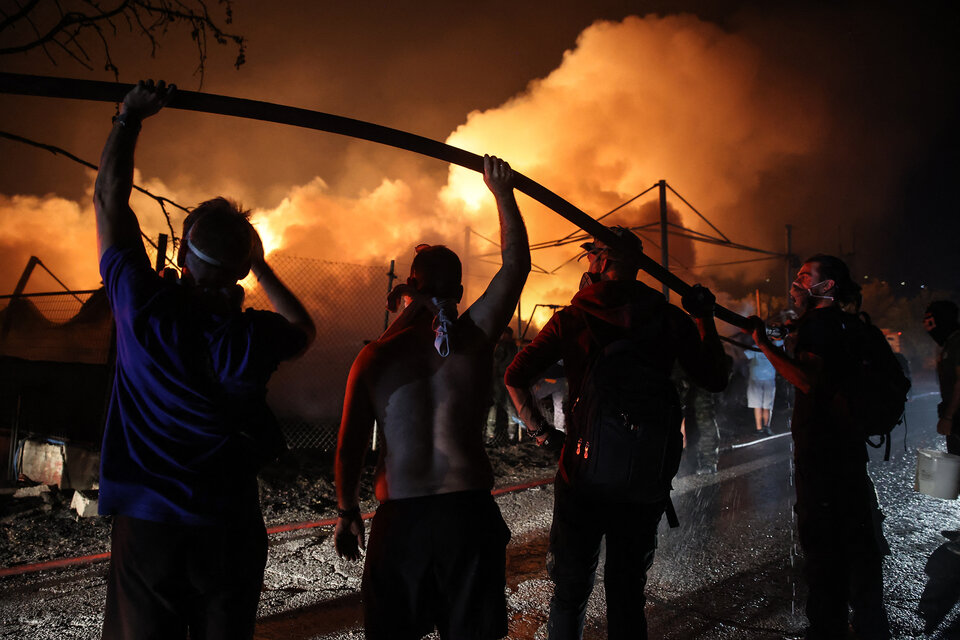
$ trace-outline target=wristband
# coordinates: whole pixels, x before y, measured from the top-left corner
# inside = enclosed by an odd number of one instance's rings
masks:
[[[536,429],[526,428],[526,432],[529,437],[533,438],[537,438],[547,433],[551,428],[551,427],[547,422],[542,416],[538,416],[538,425]]]
[[[340,518],[361,519],[361,515],[359,506],[356,506],[349,509],[338,509],[338,517]]]
[[[130,115],[130,112],[124,110],[124,112],[113,117],[114,126],[118,124],[127,129],[139,131],[142,125],[142,121],[138,118]]]

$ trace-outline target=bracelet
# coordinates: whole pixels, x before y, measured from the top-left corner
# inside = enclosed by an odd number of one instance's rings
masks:
[[[535,429],[526,428],[526,432],[529,437],[533,438],[537,438],[543,435],[549,431],[551,427],[542,416],[539,416],[538,423],[538,427]]]
[[[134,116],[131,116],[129,112],[126,111],[113,117],[113,121],[114,125],[118,124],[125,128],[134,129],[138,131],[142,126],[142,121],[138,118]]]
[[[349,509],[338,509],[338,517],[341,518],[357,519],[361,519],[361,514],[359,506],[356,506]]]

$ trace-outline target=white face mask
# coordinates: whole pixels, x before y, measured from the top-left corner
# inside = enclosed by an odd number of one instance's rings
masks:
[[[834,296],[818,295],[813,293],[813,288],[819,286],[823,284],[828,281],[824,280],[814,284],[804,289],[809,297],[814,298],[833,300],[835,299]]]

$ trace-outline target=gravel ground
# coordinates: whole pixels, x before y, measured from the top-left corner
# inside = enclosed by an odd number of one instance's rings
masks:
[[[107,517],[80,518],[69,506],[74,491],[53,488],[35,497],[13,498],[12,489],[0,495],[0,567],[10,567],[62,558],[90,555],[109,551],[111,518]],[[332,458],[327,454],[304,451],[290,451],[280,460],[264,469],[260,475],[261,503],[267,527],[332,518],[336,512]],[[499,488],[553,475],[556,463],[555,456],[539,448],[525,444],[493,448],[488,451]],[[372,511],[377,507],[372,491],[372,467],[368,467],[362,481],[363,511]],[[28,482],[18,485],[24,487],[34,484]]]

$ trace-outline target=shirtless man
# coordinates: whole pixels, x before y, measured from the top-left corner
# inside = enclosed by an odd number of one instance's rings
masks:
[[[483,295],[458,319],[456,306],[462,296],[461,265],[455,253],[443,246],[418,245],[408,282],[392,291],[389,302],[406,301],[406,308],[381,337],[360,352],[349,374],[336,458],[336,485],[340,512],[335,535],[337,554],[355,561],[364,545],[364,527],[358,506],[361,470],[375,421],[382,431],[380,456],[375,473],[375,492],[380,504],[372,524],[361,589],[367,638],[420,638],[437,628],[442,638],[501,638],[507,634],[505,588],[505,548],[510,534],[491,495],[493,476],[483,441],[494,347],[515,309],[531,265],[526,231],[513,194],[513,173],[507,163],[495,157],[484,156],[484,181],[497,201],[501,230],[502,265]]]

